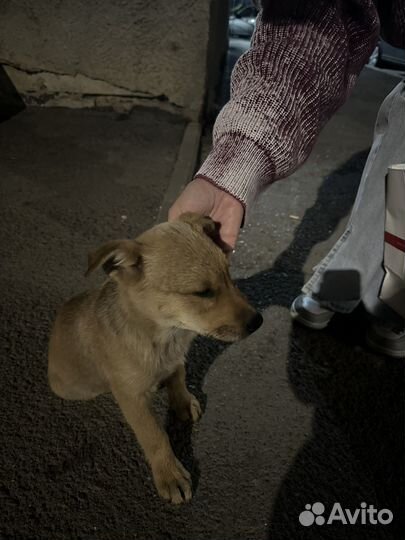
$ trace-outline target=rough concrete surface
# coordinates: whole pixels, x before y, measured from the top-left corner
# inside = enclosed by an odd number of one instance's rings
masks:
[[[87,479],[94,467],[102,469],[114,460],[108,451],[102,461],[93,460],[106,444],[121,455],[123,448],[112,440],[122,430],[121,419],[113,412],[115,429],[97,430],[96,438],[88,437],[88,429],[94,420],[97,424],[106,413],[93,414],[100,406],[116,409],[109,399],[91,404],[87,420],[81,404],[66,404],[51,396],[47,388],[45,358],[49,328],[55,309],[65,299],[89,285],[83,277],[87,262],[87,252],[109,239],[134,236],[153,224],[173,170],[184,129],[184,123],[177,117],[148,109],[135,110],[130,117],[122,117],[109,113],[45,109],[28,110],[0,125],[0,178],[2,226],[0,232],[1,258],[1,355],[4,372],[1,376],[0,529],[2,538],[78,538],[87,533],[93,535],[99,518],[83,519],[89,492],[108,493],[108,478],[94,478],[95,485]],[[105,515],[114,520],[105,499],[105,509],[99,501],[93,508],[97,515]],[[127,465],[121,463],[120,475],[128,475]],[[147,481],[147,474],[142,473],[138,478]],[[80,480],[76,481],[74,470],[79,473]]]
[[[46,0],[23,0],[19,2],[4,0],[0,6],[0,24],[3,29],[0,39],[0,62],[7,66],[9,75],[20,93],[54,104],[60,101],[71,106],[83,106],[83,96],[86,106],[97,105],[100,98],[108,96],[111,104],[124,98],[162,100],[179,108],[187,116],[195,118],[200,114],[207,91],[211,92],[218,81],[220,62],[226,52],[227,3],[220,0],[208,0],[201,2],[181,0],[146,2],[142,0],[99,0],[50,3]]]
[[[265,325],[246,341],[227,347],[202,339],[195,340],[189,355],[188,378],[190,387],[204,405],[204,416],[194,429],[166,420],[176,453],[193,475],[194,497],[190,504],[174,508],[159,500],[140,451],[117,406],[109,396],[85,403],[66,403],[49,393],[46,380],[46,349],[49,326],[57,304],[86,285],[82,278],[84,254],[94,243],[121,234],[134,233],[152,223],[154,212],[150,186],[140,182],[132,186],[131,151],[126,138],[106,134],[106,124],[88,117],[81,130],[73,130],[69,114],[62,118],[50,110],[40,123],[37,111],[24,113],[0,126],[3,226],[1,230],[2,355],[0,404],[1,418],[1,537],[17,539],[194,540],[403,539],[404,467],[404,364],[368,353],[364,347],[362,314],[338,318],[327,331],[319,333],[291,326],[288,308],[313,264],[326,252],[350,209],[370,142],[378,104],[398,80],[373,72],[365,72],[349,103],[337,114],[323,132],[309,161],[291,179],[274,185],[263,195],[241,236],[232,267],[239,285],[263,312]],[[392,526],[299,525],[298,516],[306,504],[320,501],[330,508],[332,501],[354,510],[363,502],[394,511]],[[147,169],[159,167],[155,159],[137,154],[145,163],[144,175],[149,181],[157,176]],[[163,149],[169,141],[157,128],[148,140],[153,147],[158,136]],[[165,418],[163,392],[158,409]],[[125,224],[121,224],[120,213],[129,216]]]

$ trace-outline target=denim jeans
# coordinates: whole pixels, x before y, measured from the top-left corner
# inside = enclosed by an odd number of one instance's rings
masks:
[[[315,273],[302,289],[303,293],[314,297],[323,306],[336,312],[349,313],[362,301],[368,313],[385,318],[396,318],[390,309],[383,304],[378,298],[384,275],[383,264],[385,213],[385,179],[389,165],[405,162],[405,81],[403,81],[387,96],[381,106],[376,121],[373,144],[364,169],[356,198],[346,230],[328,254],[315,269]]]

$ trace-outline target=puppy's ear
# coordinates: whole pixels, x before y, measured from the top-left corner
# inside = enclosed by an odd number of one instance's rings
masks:
[[[86,278],[92,272],[102,266],[104,271],[110,276],[113,277],[125,271],[134,273],[140,271],[142,266],[141,245],[134,240],[118,240],[108,242],[93,252],[88,255],[88,267],[85,274]]]
[[[219,224],[217,223],[208,216],[205,216],[191,212],[187,212],[180,215],[178,219],[193,226],[196,226],[202,229],[208,236],[212,237],[216,233],[219,228]]]
[[[205,234],[211,238],[218,247],[226,254],[232,249],[224,243],[221,239],[219,231],[220,229],[220,223],[214,221],[211,217],[189,212],[181,214],[178,219],[191,225],[200,228]]]

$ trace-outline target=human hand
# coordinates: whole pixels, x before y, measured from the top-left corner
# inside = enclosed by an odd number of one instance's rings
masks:
[[[244,209],[242,204],[236,198],[207,181],[201,178],[197,178],[189,183],[171,207],[169,211],[169,221],[176,219],[182,214],[186,212],[194,212],[203,215],[209,216],[216,222],[220,224],[219,235],[225,251],[231,251],[235,247],[244,214]]]

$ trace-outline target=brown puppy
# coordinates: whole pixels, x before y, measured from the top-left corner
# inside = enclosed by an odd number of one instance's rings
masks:
[[[236,341],[255,331],[261,324],[262,318],[247,302],[231,282],[226,257],[210,237],[216,229],[212,219],[185,213],[178,221],[157,225],[134,240],[111,241],[89,256],[88,274],[102,265],[109,277],[102,287],[73,298],[62,307],[56,319],[50,340],[48,373],[50,386],[55,393],[65,399],[91,399],[102,393],[112,392],[128,422],[134,431],[151,467],[156,488],[161,496],[174,503],[189,501],[192,495],[189,474],[175,457],[166,433],[161,429],[151,411],[149,404],[152,393],[162,381],[167,386],[170,405],[182,420],[198,420],[201,414],[200,402],[186,389],[184,359],[190,343],[196,333],[228,341]]]

